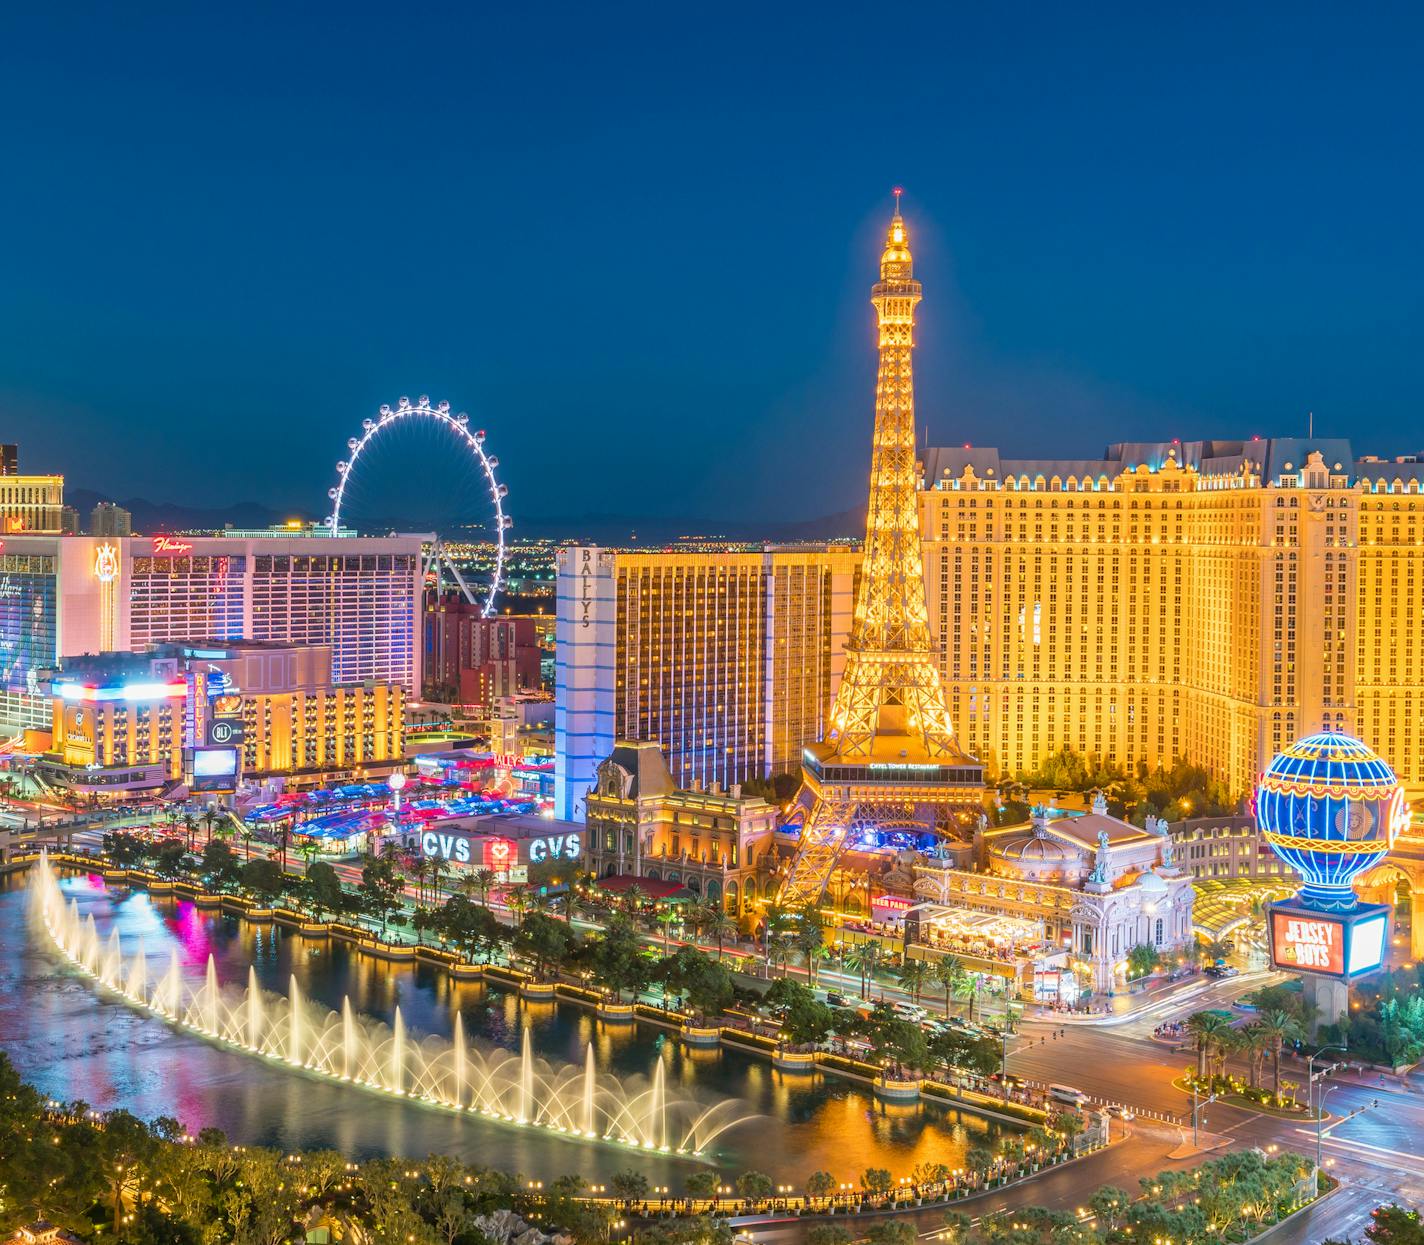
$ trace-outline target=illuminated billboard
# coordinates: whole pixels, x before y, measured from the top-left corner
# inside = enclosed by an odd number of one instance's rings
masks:
[[[36,671],[57,665],[57,591],[52,559],[3,554],[0,558],[0,691],[34,695],[37,691]],[[34,571],[17,569],[37,563],[40,569]]]
[[[1383,962],[1389,920],[1384,912],[1356,923],[1353,928],[1349,944],[1348,975],[1352,977],[1370,972],[1380,967]]]
[[[1297,901],[1283,901],[1269,905],[1269,930],[1272,966],[1280,970],[1314,976],[1350,980],[1372,973],[1383,966],[1388,941],[1390,909],[1384,904],[1361,905],[1349,913],[1319,911]]]
[[[1344,922],[1337,918],[1322,916],[1309,917],[1286,911],[1272,913],[1272,933],[1275,966],[1289,970],[1303,970],[1337,976],[1343,975],[1345,967],[1344,938]]]
[[[239,763],[239,754],[237,748],[203,748],[193,750],[193,790],[225,792],[236,790]]]

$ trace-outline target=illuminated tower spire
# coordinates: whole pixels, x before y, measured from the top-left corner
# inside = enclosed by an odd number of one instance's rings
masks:
[[[797,856],[782,892],[783,903],[817,902],[849,835],[875,826],[946,834],[954,820],[975,810],[982,800],[982,767],[961,751],[953,735],[928,624],[920,530],[912,358],[915,309],[923,293],[914,276],[907,226],[899,210],[899,189],[871,299],[877,314],[879,361],[866,535],[860,582],[846,650],[846,662],[826,739],[806,751],[802,798],[807,809]]]

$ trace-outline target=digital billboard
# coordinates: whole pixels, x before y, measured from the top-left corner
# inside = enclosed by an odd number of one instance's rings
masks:
[[[193,781],[192,786],[195,791],[231,791],[236,788],[239,763],[239,754],[237,748],[203,748],[193,750]]]
[[[1276,967],[1287,970],[1314,972],[1343,977],[1345,971],[1344,922],[1337,917],[1311,916],[1289,911],[1272,911],[1272,936],[1273,958]]]
[[[1284,971],[1348,980],[1364,976],[1381,968],[1386,955],[1390,924],[1390,910],[1385,904],[1358,905],[1353,911],[1338,913],[1316,910],[1297,901],[1281,901],[1270,905],[1269,928],[1272,965]]]
[[[56,578],[52,570],[33,572],[6,568],[13,564],[50,561],[48,559],[6,555],[0,558],[0,690],[13,693],[36,694],[35,671],[57,665],[56,626]]]
[[[1355,924],[1351,932],[1348,956],[1348,975],[1352,977],[1373,971],[1381,966],[1383,962],[1388,925],[1387,915],[1382,913]]]

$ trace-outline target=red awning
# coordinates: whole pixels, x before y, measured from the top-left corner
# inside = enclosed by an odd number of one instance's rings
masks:
[[[598,888],[620,894],[625,893],[636,886],[647,898],[655,900],[685,897],[690,897],[690,892],[680,883],[657,879],[627,875],[614,875],[597,879],[595,884]]]

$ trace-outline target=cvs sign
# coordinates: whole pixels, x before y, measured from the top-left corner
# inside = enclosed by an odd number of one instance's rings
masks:
[[[420,838],[422,855],[467,864],[470,860],[470,845],[468,839],[460,835],[444,834],[433,831],[425,831]]]
[[[581,833],[574,832],[566,834],[533,839],[529,845],[529,859],[532,864],[552,859],[556,860],[560,859],[577,860],[581,854]]]

